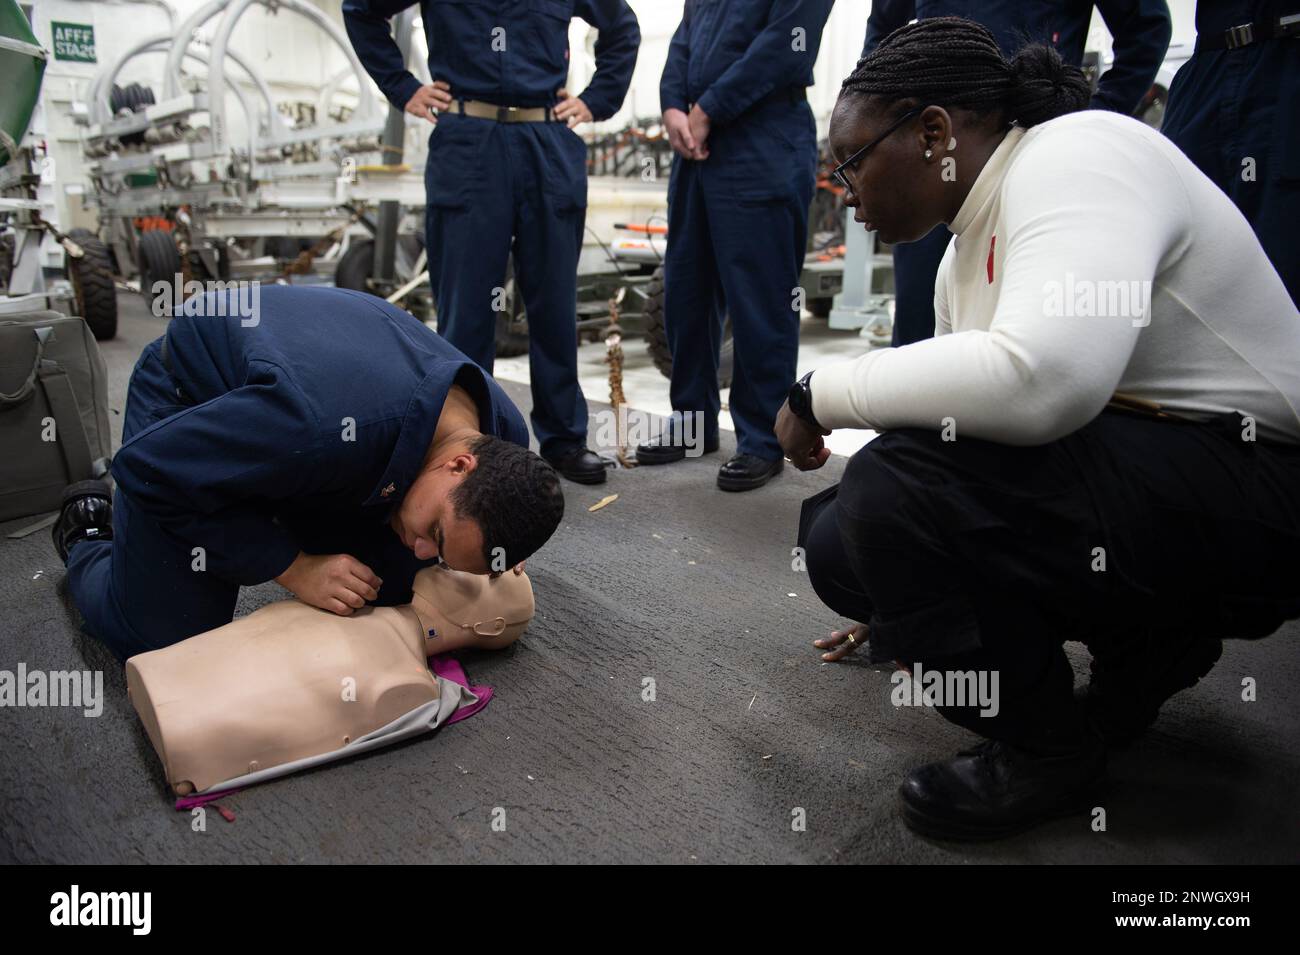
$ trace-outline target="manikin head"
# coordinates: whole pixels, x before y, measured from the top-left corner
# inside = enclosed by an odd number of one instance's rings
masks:
[[[1028,44],[1007,62],[990,32],[980,24],[952,16],[916,21],[891,33],[845,80],[831,119],[829,142],[834,163],[843,163],[873,141],[877,142],[842,172],[847,183],[845,203],[855,210],[855,220],[890,244],[919,240],[940,223],[952,221],[979,173],[1013,122],[1025,128],[1086,107],[1091,91],[1080,70],[1064,63],[1053,48]]]
[[[551,466],[530,450],[491,435],[474,435],[463,445],[430,458],[392,516],[391,525],[402,541],[421,561],[439,557],[452,569],[480,575],[507,570],[528,558],[548,540],[563,519],[564,502],[557,474]]]

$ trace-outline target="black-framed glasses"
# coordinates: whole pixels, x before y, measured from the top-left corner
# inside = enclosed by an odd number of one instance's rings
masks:
[[[871,150],[906,122],[923,111],[918,107],[904,113],[879,135],[862,147],[841,163],[831,173],[831,179],[837,184],[848,192],[854,191],[847,178],[846,171],[857,163]]]

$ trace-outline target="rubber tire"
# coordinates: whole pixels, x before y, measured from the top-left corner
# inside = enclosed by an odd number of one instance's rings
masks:
[[[0,288],[8,289],[14,262],[14,255],[15,243],[13,234],[0,235]]]
[[[650,354],[655,365],[665,377],[671,378],[673,364],[664,322],[664,291],[663,266],[659,265],[646,286],[646,300],[643,314],[644,332]],[[718,381],[719,388],[727,388],[731,385],[734,363],[734,344],[730,318],[726,317],[724,325],[720,354]]]
[[[198,250],[191,249],[188,254],[189,272],[193,279],[200,282],[218,281],[223,282],[228,281],[230,277],[230,263],[228,254],[224,248],[218,247],[216,251],[218,267],[218,274],[212,276]]]
[[[373,294],[368,284],[374,268],[375,252],[373,239],[362,239],[353,241],[336,265],[334,279],[336,288],[348,289]]]
[[[137,265],[139,272],[141,293],[152,306],[154,297],[153,286],[156,281],[164,281],[171,285],[182,271],[181,256],[169,231],[152,228],[141,233],[138,240]]]
[[[372,293],[368,283],[373,274],[375,254],[374,239],[364,238],[352,242],[347,250],[337,263],[334,277],[336,287]],[[423,243],[415,236],[401,236],[398,241],[406,253],[410,262],[414,263],[423,247]],[[408,279],[400,274],[396,278],[400,284]]]
[[[77,228],[68,233],[69,237],[83,249],[84,255],[80,260],[67,256],[66,270],[75,292],[79,315],[85,320],[96,340],[105,341],[115,337],[118,324],[118,311],[112,259],[107,247],[96,234],[87,229]]]

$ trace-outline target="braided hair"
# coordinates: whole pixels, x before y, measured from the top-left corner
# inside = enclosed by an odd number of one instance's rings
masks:
[[[916,21],[891,32],[872,53],[862,59],[842,85],[840,97],[873,96],[908,107],[932,105],[964,109],[980,114],[1000,113],[1004,119],[1029,127],[1086,107],[1092,92],[1081,70],[1064,62],[1054,48],[1035,43],[1021,48],[1009,62],[1003,55],[990,31],[982,25],[960,17],[937,17]]]

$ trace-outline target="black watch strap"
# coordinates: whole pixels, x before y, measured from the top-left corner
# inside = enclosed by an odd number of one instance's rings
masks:
[[[813,412],[810,385],[810,380],[813,372],[808,372],[791,387],[788,397],[788,403],[792,412],[798,417],[822,433],[827,430],[817,420]]]

